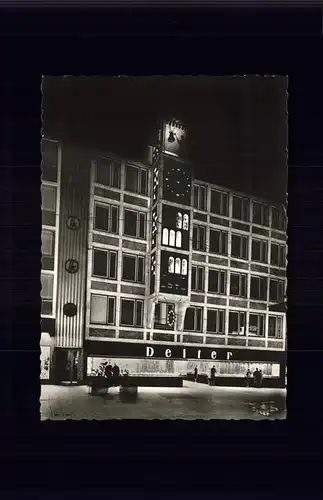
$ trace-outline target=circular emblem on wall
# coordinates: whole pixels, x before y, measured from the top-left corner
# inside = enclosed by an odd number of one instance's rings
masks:
[[[75,304],[71,303],[66,303],[63,307],[63,312],[65,316],[70,317],[74,317],[77,313],[77,307]]]
[[[167,324],[171,327],[173,327],[175,324],[175,314],[173,310],[170,310],[168,313],[167,320]]]
[[[78,230],[80,227],[80,219],[76,216],[69,216],[66,223],[68,228],[72,230]]]
[[[73,274],[77,273],[79,269],[79,264],[77,260],[73,259],[68,259],[65,263],[65,269],[68,273]]]

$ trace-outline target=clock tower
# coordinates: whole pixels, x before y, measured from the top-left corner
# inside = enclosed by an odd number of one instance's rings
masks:
[[[172,327],[177,333],[183,330],[185,314],[190,301],[189,280],[189,265],[191,245],[192,223],[191,203],[192,183],[192,170],[187,158],[186,152],[187,128],[177,120],[173,119],[161,123],[158,133],[158,139],[153,147],[151,161],[153,170],[152,209],[151,217],[152,223],[150,258],[150,292],[148,312],[148,329],[154,329],[155,310],[157,303],[159,308],[167,312],[167,328]]]

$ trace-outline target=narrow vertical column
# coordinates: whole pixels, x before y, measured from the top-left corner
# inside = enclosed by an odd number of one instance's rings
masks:
[[[229,314],[230,292],[231,270],[231,257],[232,239],[231,235],[232,227],[232,206],[233,202],[232,193],[229,193],[229,214],[230,224],[228,234],[228,258],[229,266],[227,272],[226,295],[227,295],[226,299],[225,322],[225,345],[228,345],[229,323]]]
[[[116,338],[119,338],[119,334],[121,315],[121,291],[122,269],[122,251],[123,247],[122,244],[122,240],[124,229],[124,198],[125,176],[125,164],[123,161],[121,165],[120,184],[121,190],[119,212],[119,229],[118,233],[119,239],[118,251],[117,272],[117,285],[116,308],[116,316],[115,320],[116,332]]]

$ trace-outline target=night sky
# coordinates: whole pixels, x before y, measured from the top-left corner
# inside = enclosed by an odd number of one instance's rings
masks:
[[[70,140],[77,144],[100,149],[131,159],[147,161],[148,148],[158,121],[161,117],[181,119],[188,126],[188,138],[189,158],[194,167],[196,178],[283,203],[287,189],[287,79],[283,77],[270,77],[264,78],[256,77],[118,77],[45,77],[43,84],[43,133],[53,138]]]

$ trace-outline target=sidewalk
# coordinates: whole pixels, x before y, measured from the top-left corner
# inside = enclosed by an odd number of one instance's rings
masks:
[[[250,419],[254,420],[273,419],[286,419],[285,401],[286,391],[282,389],[269,389],[215,387],[184,381],[184,388],[138,388],[138,401],[134,403],[124,403],[119,400],[119,388],[110,388],[108,396],[102,397],[89,395],[87,386],[76,386],[72,387],[43,385],[41,389],[41,420],[88,419],[104,420],[109,419]]]

